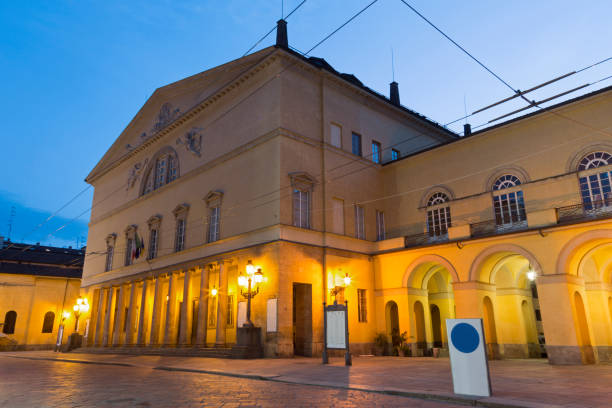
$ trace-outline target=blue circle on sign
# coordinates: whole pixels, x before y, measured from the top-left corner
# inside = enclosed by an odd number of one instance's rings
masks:
[[[472,353],[478,346],[480,341],[478,332],[474,327],[466,323],[459,323],[452,329],[451,334],[451,338],[453,346],[460,351],[464,353]]]

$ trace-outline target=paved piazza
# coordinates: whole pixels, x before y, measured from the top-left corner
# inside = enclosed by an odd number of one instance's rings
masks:
[[[239,407],[247,406],[268,407],[311,407],[318,406],[357,407],[451,407],[455,405],[427,401],[405,397],[324,387],[288,384],[242,378],[196,373],[156,370],[149,367],[132,367],[39,360],[20,359],[0,356],[0,407],[7,407],[164,407]]]

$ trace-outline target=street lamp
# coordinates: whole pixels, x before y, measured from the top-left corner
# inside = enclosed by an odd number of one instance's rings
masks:
[[[338,294],[351,284],[351,278],[348,273],[347,271],[344,276],[342,281],[344,285],[342,286],[337,285],[333,288],[332,288],[330,292],[333,297],[334,295],[334,300],[336,303],[336,299],[338,295]]]
[[[246,268],[246,276],[242,275],[238,277],[238,285],[246,289],[247,290],[241,289],[241,295],[247,299],[246,321],[242,327],[255,327],[251,319],[251,299],[259,293],[259,285],[263,280],[263,274],[261,268],[256,269],[251,260],[248,260]],[[253,289],[253,281],[255,284],[255,289]]]
[[[75,316],[75,327],[74,331],[77,332],[78,330],[78,324],[79,318],[82,313],[86,313],[89,309],[89,305],[87,299],[88,298],[83,298],[79,297],[76,302],[76,303],[73,307],[74,312]]]

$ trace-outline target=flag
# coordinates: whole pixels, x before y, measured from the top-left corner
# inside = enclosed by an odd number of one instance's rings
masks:
[[[140,255],[144,250],[144,243],[143,241],[139,236],[137,232],[135,234],[135,243],[134,245],[132,258],[134,259],[134,258],[138,259]]]

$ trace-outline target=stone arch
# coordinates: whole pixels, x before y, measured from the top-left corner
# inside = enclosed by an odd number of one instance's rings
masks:
[[[578,171],[578,166],[583,157],[593,152],[600,151],[606,151],[612,154],[612,143],[603,141],[590,144],[582,148],[574,153],[574,155],[570,156],[566,164],[566,173],[572,173]]]
[[[480,253],[474,260],[470,268],[469,279],[471,281],[478,281],[479,276],[478,276],[486,261],[493,255],[499,253],[506,253],[522,255],[524,257],[528,260],[532,267],[537,273],[541,274],[543,273],[540,264],[532,253],[520,246],[515,244],[499,244],[487,248]],[[489,276],[488,282],[492,281]]]
[[[442,193],[446,194],[451,201],[455,199],[455,195],[453,191],[449,187],[442,185],[437,185],[428,189],[422,196],[419,205],[420,209],[426,207],[429,199],[432,195],[438,192],[442,192]]]
[[[443,266],[451,276],[453,282],[458,282],[460,281],[457,273],[452,264],[446,259],[438,255],[432,254],[428,254],[420,257],[415,260],[407,267],[402,280],[402,287],[406,288],[413,287],[415,283],[414,280],[417,273],[417,268],[424,266],[431,270],[431,266],[427,266],[426,264],[435,264]],[[424,275],[432,271],[428,270]],[[419,288],[423,287],[419,284]]]
[[[557,258],[556,273],[559,274],[572,274],[571,269],[578,269],[576,268],[570,268],[572,259],[580,249],[583,246],[592,242],[600,240],[612,240],[612,229],[604,229],[602,230],[595,230],[582,233],[573,238],[564,245]],[[584,255],[579,258],[584,258]]]
[[[522,167],[515,165],[511,165],[509,166],[505,166],[494,171],[489,177],[486,181],[483,187],[483,191],[492,191],[494,183],[498,180],[498,178],[504,175],[509,174],[513,175],[519,178],[522,184],[528,183],[530,180],[528,173]]]
[[[611,242],[597,244],[591,248],[586,251],[583,256],[580,257],[577,267],[577,276],[585,279],[585,282],[588,282],[587,278],[583,275],[584,265],[591,256],[595,254],[599,251],[606,248],[612,248],[612,236],[611,238]],[[597,281],[605,282],[606,278],[603,274],[612,263],[612,258],[609,258],[605,264],[598,265],[597,272]]]

